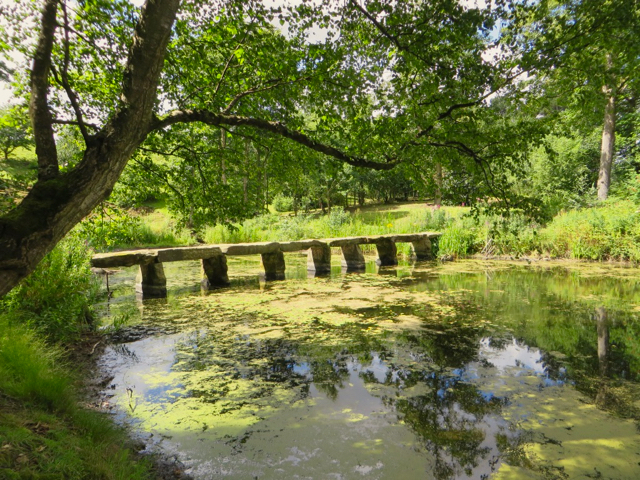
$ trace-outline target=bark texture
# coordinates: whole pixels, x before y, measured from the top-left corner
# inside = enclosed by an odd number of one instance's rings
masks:
[[[606,200],[608,196],[610,184],[615,142],[615,92],[613,79],[609,78],[609,85],[604,85],[603,90],[606,100],[604,119],[604,124],[602,137],[599,173],[597,184],[597,192],[599,201]],[[611,55],[607,55],[607,71],[610,71],[612,67],[612,59]]]

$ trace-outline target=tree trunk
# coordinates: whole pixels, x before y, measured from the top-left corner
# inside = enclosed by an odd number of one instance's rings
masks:
[[[439,161],[436,164],[435,176],[434,177],[436,187],[435,194],[435,199],[434,201],[435,205],[439,207],[441,205],[442,197],[442,184],[443,182],[442,165]]]
[[[248,181],[249,181],[248,177],[249,173],[248,174],[249,168],[249,140],[247,137],[245,140],[245,155],[244,164],[243,187],[243,196],[245,207],[248,203]]]
[[[268,212],[269,204],[269,192],[268,171],[268,153],[265,157],[264,176],[265,200],[265,212]]]
[[[227,185],[226,171],[225,156],[226,144],[227,146],[226,137],[226,131],[223,129],[221,129],[221,166],[221,180],[223,185]]]
[[[611,180],[611,174],[615,142],[615,93],[612,80],[610,84],[603,87],[603,93],[605,94],[606,102],[604,118],[604,125],[602,137],[599,174],[597,183],[598,199],[602,201],[607,199]],[[608,53],[607,58],[607,70],[611,70],[612,62],[611,57]]]
[[[119,108],[108,123],[94,136],[88,138],[82,161],[73,170],[57,175],[57,159],[54,152],[37,150],[39,161],[39,179],[19,205],[0,219],[0,296],[4,295],[33,270],[44,256],[80,221],[108,196],[133,152],[145,139],[153,120],[153,107],[156,102],[158,84],[171,31],[180,0],[157,0],[148,2],[143,9],[135,34],[123,80],[123,86]],[[32,122],[40,125],[36,143],[41,146],[50,144],[51,138],[41,139],[46,136],[48,111],[36,100],[32,100]],[[38,76],[32,75],[32,89],[44,95],[49,76],[40,72]],[[45,51],[55,32],[44,28],[39,38],[37,51]],[[52,17],[55,22],[55,12],[46,9],[42,17]],[[51,58],[34,58],[34,67],[39,62],[49,62]]]

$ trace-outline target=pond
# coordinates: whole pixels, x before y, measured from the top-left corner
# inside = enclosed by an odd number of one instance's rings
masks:
[[[337,267],[325,278],[307,278],[305,257],[291,254],[287,259],[287,280],[267,283],[259,280],[259,259],[230,258],[231,287],[207,292],[199,291],[200,272],[197,262],[167,264],[168,299],[137,302],[133,290],[134,268],[112,276],[113,297],[99,306],[117,341],[101,357],[101,366],[113,379],[104,393],[117,420],[130,425],[152,449],[180,459],[194,478],[265,479],[511,479],[640,478],[640,276],[635,268],[610,265],[462,261],[444,264],[426,263],[379,269],[371,259],[364,274],[345,274]]]

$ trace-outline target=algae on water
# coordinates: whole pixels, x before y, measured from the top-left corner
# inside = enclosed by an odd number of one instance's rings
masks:
[[[254,266],[236,270],[230,288],[202,293],[194,287],[198,268],[181,269],[167,301],[144,302],[131,316],[131,332],[140,329],[154,334],[109,348],[101,363],[115,375],[114,404],[119,417],[135,424],[158,447],[179,457],[197,478],[438,478],[601,478],[634,479],[640,477],[640,436],[635,424],[639,419],[640,337],[638,276],[621,267],[611,267],[605,276],[599,268],[553,263],[525,267],[520,264],[470,261],[443,265],[427,264],[381,271],[370,267],[366,273],[307,279],[304,271],[283,282],[260,283]],[[137,305],[124,286],[110,307],[112,313]]]

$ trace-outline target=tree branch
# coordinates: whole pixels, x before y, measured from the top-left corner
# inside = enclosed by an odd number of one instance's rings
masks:
[[[53,124],[64,125],[71,125],[78,126],[80,125],[78,121],[70,120],[66,120],[55,118],[53,118],[52,121]],[[100,130],[100,127],[94,124],[83,122],[84,127],[89,127],[95,130],[96,132]]]
[[[69,24],[67,10],[64,1],[61,4],[64,20],[64,60],[63,67],[61,71],[61,77],[62,85],[69,99],[77,119],[78,125],[86,145],[89,139],[90,138],[86,128],[76,94],[71,87],[68,74],[68,68],[70,60]]]
[[[45,0],[41,21],[42,25],[37,44],[31,72],[31,94],[29,111],[33,128],[38,162],[38,179],[43,181],[56,177],[59,173],[58,159],[52,124],[52,117],[48,105],[49,74],[51,65],[51,55],[54,41],[58,0]]]
[[[177,110],[160,119],[156,119],[151,126],[150,132],[162,129],[177,123],[191,123],[198,122],[214,126],[228,125],[233,126],[246,126],[269,132],[294,141],[312,150],[322,153],[354,166],[370,168],[378,170],[389,170],[400,163],[400,159],[393,159],[385,163],[377,162],[350,155],[334,147],[321,143],[302,133],[291,129],[279,122],[241,116],[217,114],[204,110]]]
[[[299,82],[301,81],[308,80],[311,76],[304,76],[306,77],[301,77],[292,81],[282,82],[278,79],[273,79],[267,82],[262,86],[257,86],[237,94],[229,103],[225,109],[221,113],[224,115],[228,115],[231,111],[234,106],[243,98],[252,94],[270,90],[286,84]]]

